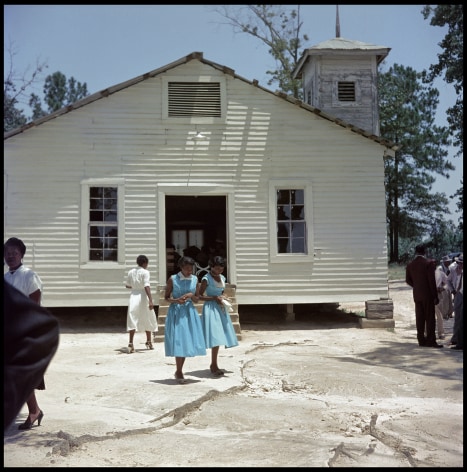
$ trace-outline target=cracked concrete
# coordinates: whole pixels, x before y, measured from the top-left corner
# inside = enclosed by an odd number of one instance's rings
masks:
[[[4,434],[4,467],[389,467],[463,467],[463,352],[444,349],[419,348],[415,337],[415,320],[410,289],[402,282],[390,282],[390,295],[394,303],[395,329],[360,329],[354,316],[312,315],[305,321],[290,321],[272,324],[243,324],[241,346],[220,350],[219,363],[227,375],[215,379],[209,372],[210,356],[187,359],[185,365],[186,384],[180,385],[173,379],[174,359],[164,357],[163,345],[156,343],[154,351],[145,350],[143,333],[136,333],[134,354],[126,355],[127,336],[123,321],[109,320],[98,325],[61,319],[61,337],[59,349],[46,374],[46,390],[36,392],[44,415],[43,424],[28,431],[17,431],[17,425],[26,419],[27,409],[23,408],[15,422]],[[447,340],[452,332],[453,319],[446,322]],[[362,312],[364,308],[348,305],[345,311]]]

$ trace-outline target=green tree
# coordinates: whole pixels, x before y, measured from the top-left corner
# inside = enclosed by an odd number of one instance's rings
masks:
[[[458,228],[462,233],[463,229],[463,180],[462,178],[460,182],[461,186],[454,194],[449,197],[452,198],[457,198],[458,200],[456,204],[458,209],[457,211],[460,212],[459,223]]]
[[[451,252],[462,251],[463,245],[463,236],[462,232],[452,226],[451,222],[441,219],[435,219],[433,222],[429,232],[427,246],[430,250],[431,255],[438,260],[443,256]]]
[[[430,18],[430,25],[442,27],[448,25],[448,31],[443,39],[439,44],[443,51],[438,56],[438,63],[430,66],[427,80],[432,83],[435,78],[443,76],[446,83],[453,84],[457,95],[457,99],[455,104],[447,110],[447,120],[451,131],[454,138],[453,145],[459,149],[458,155],[463,154],[463,50],[464,46],[463,39],[463,5],[460,4],[456,5],[437,5],[435,6],[427,5],[423,8],[422,13],[425,19]]]
[[[418,73],[411,68],[395,64],[387,72],[379,74],[378,91],[380,99],[380,108],[381,136],[396,143],[399,147],[393,158],[389,157],[385,159],[385,175],[389,254],[389,262],[399,262],[399,238],[420,239],[428,233],[435,219],[442,219],[448,202],[445,194],[431,193],[432,186],[435,181],[434,173],[447,177],[449,171],[455,169],[446,157],[448,153],[447,148],[450,144],[448,128],[434,125],[436,109],[439,102],[439,94],[438,90],[424,84],[426,72]]]
[[[6,82],[5,80],[4,85],[4,132],[6,132],[26,124],[27,120],[22,110],[18,109],[18,101],[15,97],[16,90],[11,82]]]
[[[11,42],[6,49],[6,54],[9,58],[8,66],[4,71],[4,132],[6,132],[26,124],[28,120],[21,108],[21,103],[26,100],[26,94],[29,89],[37,83],[43,70],[47,67],[46,63],[40,63],[38,60],[33,71],[27,70],[21,74],[17,73],[14,67],[14,58],[17,54],[14,49],[14,46]]]
[[[268,86],[277,84],[280,91],[292,95],[296,98],[302,99],[302,85],[300,80],[293,79],[292,75],[301,57],[302,41],[307,42],[309,38],[305,34],[301,37],[302,22],[300,18],[300,6],[287,12],[282,5],[248,5],[238,6],[222,5],[214,10],[228,20],[236,33],[246,33],[260,40],[268,47],[268,51],[276,61],[277,69],[265,71],[271,78],[268,82]]]
[[[444,75],[444,79],[448,84],[453,84],[457,97],[455,104],[446,111],[448,124],[454,139],[453,144],[458,150],[456,157],[463,156],[463,50],[464,46],[463,39],[463,5],[458,4],[456,5],[437,5],[435,6],[427,5],[423,8],[422,13],[425,19],[430,18],[430,25],[443,27],[448,25],[448,30],[445,36],[439,44],[443,51],[438,55],[438,63],[431,65],[426,79],[431,82],[436,78]],[[463,180],[461,180],[461,186],[451,198],[458,198],[457,207],[460,214],[459,220],[459,229],[463,231]]]
[[[88,95],[86,82],[82,84],[73,77],[67,80],[65,75],[58,71],[46,77],[43,90],[44,94],[44,99],[47,106],[47,111],[42,110],[41,101],[37,95],[32,93],[29,104],[33,111],[33,120],[37,119],[47,114],[52,113],[85,97]]]

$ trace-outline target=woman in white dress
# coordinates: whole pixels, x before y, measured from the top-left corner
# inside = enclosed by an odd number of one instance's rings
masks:
[[[148,258],[144,255],[137,256],[137,267],[130,270],[127,274],[125,284],[126,288],[131,289],[127,314],[127,330],[129,334],[128,354],[135,352],[133,341],[134,337],[136,331],[146,331],[146,348],[152,350],[151,333],[157,332],[158,328],[157,319],[155,314],[150,285],[150,273],[147,269],[148,265]]]

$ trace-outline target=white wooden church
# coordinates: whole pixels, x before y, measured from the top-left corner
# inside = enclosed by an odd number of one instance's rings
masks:
[[[126,306],[129,296],[121,281],[140,253],[148,255],[153,287],[163,287],[169,274],[166,248],[173,244],[179,253],[191,246],[210,247],[222,240],[227,258],[226,279],[236,286],[237,304],[293,304],[387,300],[388,278],[384,169],[384,157],[394,151],[393,144],[379,137],[377,66],[389,54],[389,48],[336,37],[305,50],[294,75],[303,81],[304,102],[263,87],[255,80],[247,80],[225,65],[212,62],[198,51],[94,94],[41,119],[4,134],[4,239],[14,236],[23,239],[28,249],[23,263],[37,271],[44,282],[43,304],[48,307]]]

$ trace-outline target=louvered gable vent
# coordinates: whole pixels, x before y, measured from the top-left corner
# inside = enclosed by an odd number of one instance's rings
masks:
[[[338,100],[341,101],[350,101],[354,102],[356,100],[355,87],[355,83],[353,82],[339,82],[338,85]]]
[[[221,117],[221,92],[220,83],[212,82],[168,82],[168,116],[172,118],[175,117]]]

